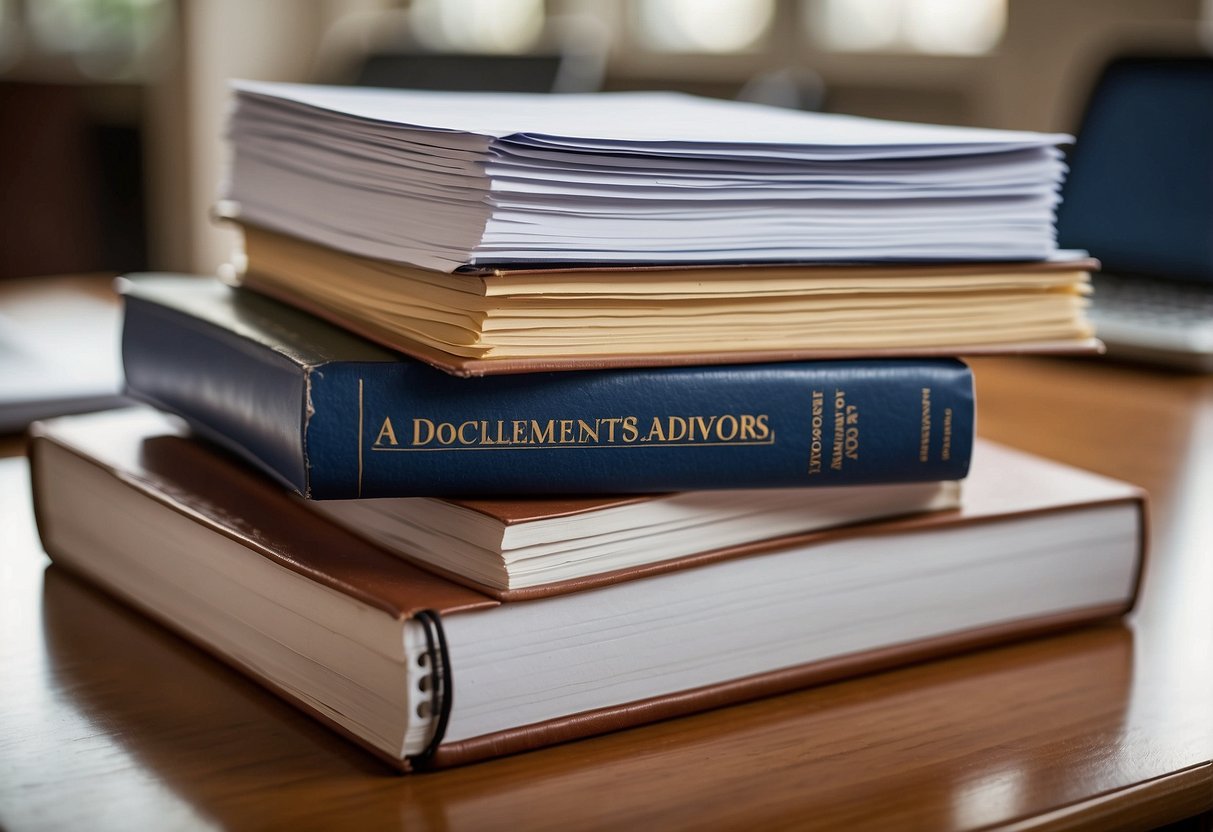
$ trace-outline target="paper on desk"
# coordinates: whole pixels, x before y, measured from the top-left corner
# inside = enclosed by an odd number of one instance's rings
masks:
[[[60,414],[116,406],[121,401],[122,375],[119,346],[121,314],[118,305],[84,295],[31,293],[28,297],[5,298],[0,311],[0,432],[20,431],[32,420]]]

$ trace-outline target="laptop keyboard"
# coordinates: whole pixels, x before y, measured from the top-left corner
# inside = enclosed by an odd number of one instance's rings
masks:
[[[1095,290],[1091,316],[1097,324],[1102,321],[1131,323],[1176,328],[1213,329],[1213,286],[1136,278],[1121,277],[1099,274],[1094,279]]]
[[[1134,278],[1093,274],[1094,294],[1089,314],[1097,335],[1105,344],[1110,355],[1213,373],[1213,286],[1143,278]]]

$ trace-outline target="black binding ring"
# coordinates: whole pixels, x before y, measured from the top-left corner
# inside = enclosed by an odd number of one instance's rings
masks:
[[[426,648],[433,684],[432,697],[437,706],[437,718],[430,741],[421,753],[412,757],[412,762],[419,767],[427,766],[442,741],[449,719],[452,705],[453,693],[451,682],[451,670],[446,640],[438,613],[432,610],[426,610],[415,613],[414,619],[422,626],[426,641]]]

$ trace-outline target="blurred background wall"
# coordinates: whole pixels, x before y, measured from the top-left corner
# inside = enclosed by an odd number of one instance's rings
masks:
[[[233,238],[210,218],[225,155],[221,138],[229,78],[416,86],[474,86],[513,77],[522,86],[551,82],[551,89],[671,89],[845,113],[923,121],[1049,130],[1073,130],[1092,76],[1111,55],[1131,52],[1188,54],[1206,48],[1213,2],[1206,0],[255,0],[0,0],[0,277],[69,272],[157,269],[211,272],[228,257]],[[565,57],[554,81],[540,77],[553,54]]]

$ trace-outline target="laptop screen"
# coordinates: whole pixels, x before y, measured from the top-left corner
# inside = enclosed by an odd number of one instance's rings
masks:
[[[1140,59],[1122,58],[1111,63],[1099,81],[1090,101],[1069,160],[1070,168],[1058,214],[1059,243],[1062,247],[1085,249],[1101,260],[1104,271],[1213,282],[1213,58]]]

